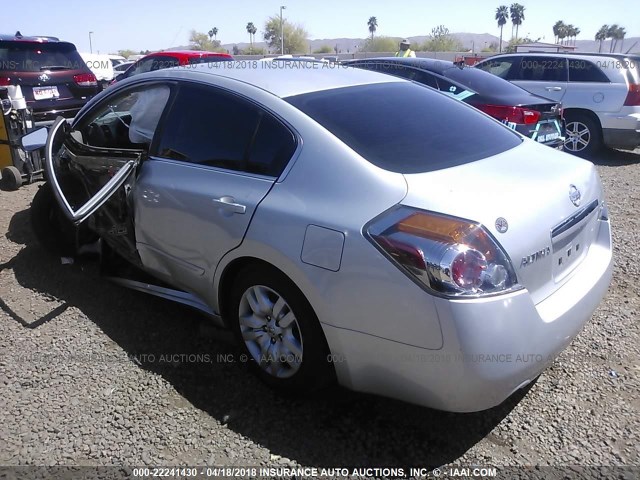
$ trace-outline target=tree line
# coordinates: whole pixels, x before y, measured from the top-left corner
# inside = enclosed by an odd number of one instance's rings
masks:
[[[280,53],[282,45],[281,35],[284,31],[284,53],[308,53],[308,32],[300,25],[292,23],[278,15],[273,15],[265,21],[262,38],[266,42],[269,52]],[[502,51],[504,26],[511,20],[512,33],[506,51],[513,51],[515,46],[521,43],[534,42],[541,39],[519,38],[519,28],[525,20],[525,7],[517,2],[509,6],[503,5],[496,8],[494,17],[500,30],[500,39],[498,45],[492,44],[482,51]],[[425,42],[411,45],[413,51],[462,51],[464,47],[459,40],[451,35],[448,28],[442,25],[432,28],[431,33]],[[392,52],[398,49],[399,37],[374,36],[379,26],[377,16],[370,16],[367,22],[368,37],[358,49],[365,52]],[[226,52],[217,38],[219,31],[218,27],[213,27],[206,33],[191,30],[189,38],[190,48],[196,50]],[[624,27],[615,24],[602,26],[595,35],[595,40],[599,42],[599,51],[603,51],[603,43],[610,38],[609,52],[622,51],[626,31]],[[559,19],[552,27],[555,42],[564,45],[574,45],[581,29]],[[255,36],[258,30],[253,22],[248,22],[245,28],[249,38],[249,47],[243,50],[233,46],[233,54],[251,54],[262,55],[268,53],[264,48],[255,47]],[[338,46],[323,45],[313,53],[339,53]],[[122,50],[117,53],[127,56],[123,53],[134,54],[133,50]]]

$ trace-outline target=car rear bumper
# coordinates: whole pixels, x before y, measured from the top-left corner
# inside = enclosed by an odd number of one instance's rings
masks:
[[[574,338],[589,319],[605,294],[611,280],[612,258],[610,226],[608,221],[601,221],[598,238],[591,246],[588,254],[571,279],[550,296],[536,305],[526,289],[509,294],[481,299],[453,301],[439,298],[435,299],[445,345],[439,350],[427,350],[352,331],[324,326],[339,382],[352,389],[378,394],[441,410],[460,412],[480,411],[500,404],[514,392],[534,380]]]
[[[609,147],[629,150],[633,150],[640,146],[640,128],[637,130],[607,129],[603,129],[603,143]]]
[[[626,112],[615,114],[606,114],[600,117],[603,128],[603,141],[605,145],[614,148],[628,149],[632,150],[640,146],[640,112],[634,112],[626,114]],[[639,108],[632,107],[627,108],[637,110]]]

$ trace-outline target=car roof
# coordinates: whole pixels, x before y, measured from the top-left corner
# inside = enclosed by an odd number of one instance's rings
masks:
[[[606,57],[619,59],[632,58],[640,58],[640,56],[636,54],[610,53],[588,52],[515,52],[513,53],[504,53],[490,56],[483,60],[484,61],[496,58],[518,56],[540,56],[563,57],[600,57],[598,58]]]
[[[8,35],[0,33],[0,42],[32,43],[46,44],[63,45],[76,47],[73,43],[61,40],[57,37],[45,36],[22,36]]]
[[[203,79],[202,74],[223,77],[239,81],[261,89],[281,98],[319,91],[371,84],[381,83],[397,83],[408,82],[401,78],[370,71],[342,66],[336,66],[306,62],[224,62],[194,65],[189,68],[178,67],[151,72],[132,77],[132,79],[153,78],[179,78],[188,79],[200,74],[199,80]]]
[[[11,41],[22,42],[45,43],[69,43],[60,41],[58,37],[48,36],[29,36],[0,34],[0,41]]]

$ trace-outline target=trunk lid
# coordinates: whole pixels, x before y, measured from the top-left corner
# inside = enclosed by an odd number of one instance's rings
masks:
[[[586,256],[598,230],[598,220],[604,201],[602,186],[593,163],[536,144],[526,140],[522,145],[492,157],[464,165],[431,172],[405,175],[409,192],[401,204],[459,217],[481,223],[497,240],[511,259],[519,283],[529,290],[533,300],[537,304],[559,288]],[[498,219],[505,219],[509,227],[504,233],[498,232]]]

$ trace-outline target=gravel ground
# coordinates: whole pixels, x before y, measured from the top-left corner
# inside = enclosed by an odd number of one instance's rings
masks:
[[[16,192],[0,192],[0,287],[0,465],[272,465],[329,466],[552,465],[620,466],[640,464],[640,329],[639,324],[640,298],[638,250],[640,243],[640,149],[633,153],[606,151],[596,161],[607,190],[615,238],[615,271],[612,288],[584,330],[533,386],[490,411],[472,414],[448,414],[337,388],[311,400],[290,400],[275,395],[249,374],[240,362],[223,361],[236,356],[237,350],[225,333],[214,330],[195,312],[169,302],[115,286],[100,278],[95,266],[89,263],[64,264],[43,252],[30,231],[28,206],[39,185],[26,186]]]

